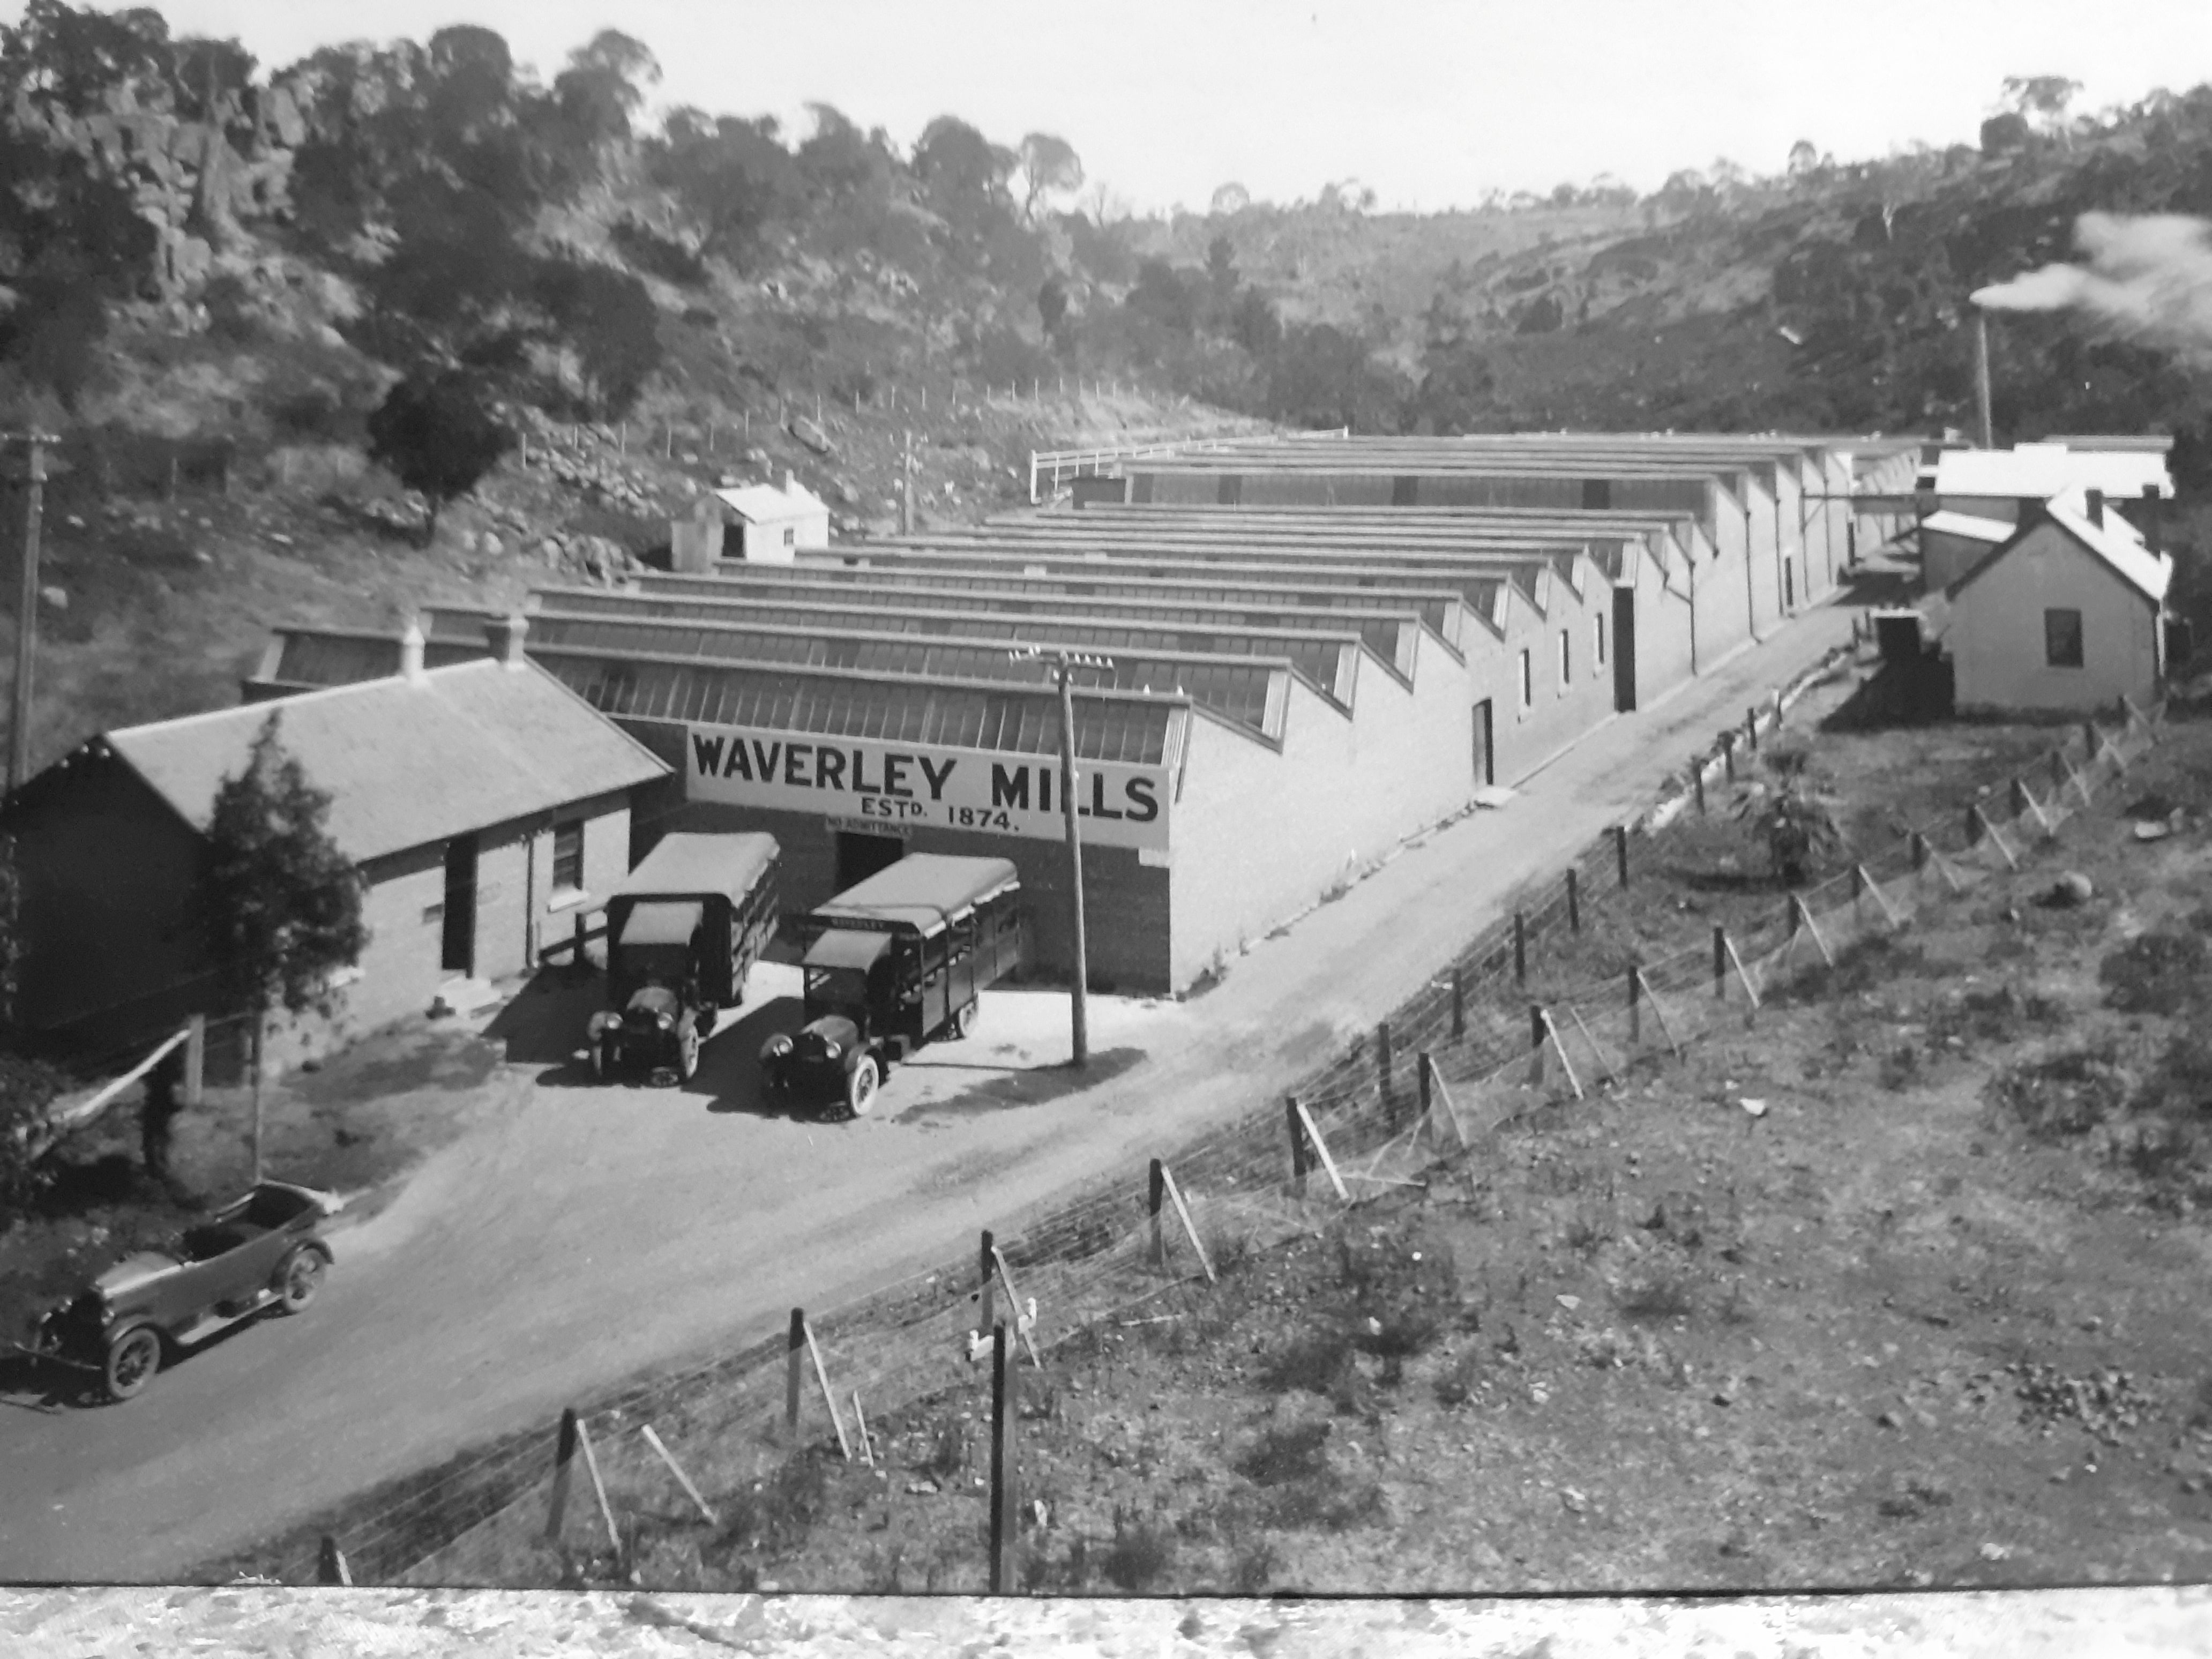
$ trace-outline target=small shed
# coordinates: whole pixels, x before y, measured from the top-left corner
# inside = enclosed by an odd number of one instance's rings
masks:
[[[2095,491],[2075,491],[2036,507],[2010,539],[1950,587],[1943,638],[1954,667],[1956,705],[1961,711],[2083,713],[2110,707],[2122,696],[2146,703],[2156,696],[2165,672],[2165,601],[2174,568],[2170,556],[2155,552]]]
[[[678,521],[672,532],[672,566],[679,572],[708,573],[720,560],[735,559],[751,563],[793,563],[799,551],[825,549],[830,545],[830,507],[785,470],[780,484],[761,483],[716,489],[701,499],[690,519]]]

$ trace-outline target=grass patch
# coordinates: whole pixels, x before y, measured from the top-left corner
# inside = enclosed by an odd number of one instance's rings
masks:
[[[1113,1540],[1102,1556],[1097,1567],[1109,1582],[1125,1591],[1142,1595],[1163,1580],[1174,1564],[1173,1536],[1166,1528],[1124,1506],[1115,1506]]]
[[[2174,1016],[2203,1000],[2208,969],[2212,967],[2212,949],[2201,929],[2206,913],[2199,911],[2190,932],[2146,932],[2103,958],[2098,977],[2106,988],[2106,1006],[2124,1013]]]
[[[1623,1317],[1632,1320],[1654,1321],[1689,1316],[1695,1308],[1688,1276],[1678,1267],[1657,1267],[1624,1282],[1614,1292],[1614,1304]]]
[[[1263,1431],[1257,1441],[1232,1464],[1237,1472],[1260,1486],[1274,1486],[1322,1479],[1328,1474],[1326,1444],[1332,1431],[1329,1422],[1316,1420],[1286,1425],[1272,1425]]]

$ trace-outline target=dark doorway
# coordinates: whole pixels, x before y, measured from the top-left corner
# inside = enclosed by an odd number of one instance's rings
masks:
[[[1475,787],[1487,787],[1494,785],[1494,752],[1492,744],[1492,705],[1491,700],[1484,699],[1473,705],[1473,769]]]
[[[444,896],[442,915],[442,969],[468,976],[474,973],[477,885],[477,847],[474,837],[463,837],[449,842],[445,848]]]
[[[842,892],[899,860],[905,854],[905,842],[898,837],[866,833],[836,832],[836,891]]]
[[[1217,483],[1217,504],[1227,506],[1242,505],[1243,479],[1241,475],[1225,473],[1218,477]]]
[[[1393,507],[1410,507],[1419,505],[1420,481],[1417,475],[1397,475],[1393,477],[1392,502]]]
[[[1636,680],[1636,641],[1634,592],[1630,589],[1616,587],[1613,593],[1613,667],[1616,711],[1631,713],[1637,708]]]

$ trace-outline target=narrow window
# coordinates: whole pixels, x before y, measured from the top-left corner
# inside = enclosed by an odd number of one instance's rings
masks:
[[[795,545],[795,527],[786,527],[782,532],[782,542],[784,546],[792,547]]]
[[[1562,628],[1559,634],[1559,683],[1563,690],[1571,682],[1571,635],[1569,629]]]
[[[584,823],[580,820],[556,826],[554,831],[552,864],[552,886],[556,896],[583,890],[584,853]]]
[[[1593,618],[1594,635],[1594,665],[1602,667],[1607,660],[1606,623],[1604,617],[1601,615]]]
[[[2047,665],[2055,667],[2079,668],[2084,665],[2081,611],[2075,609],[2046,609],[2044,614]]]
[[[1530,652],[1524,648],[1518,653],[1519,691],[1519,707],[1523,711],[1529,709],[1533,702],[1533,683],[1531,657]]]

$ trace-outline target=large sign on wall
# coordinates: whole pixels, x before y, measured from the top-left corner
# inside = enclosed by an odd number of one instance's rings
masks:
[[[686,797],[758,809],[815,813],[890,832],[929,827],[1054,840],[1065,836],[1057,758],[737,728],[691,726],[685,735]],[[1165,767],[1084,762],[1077,765],[1075,796],[1085,842],[1166,851],[1172,781]]]

